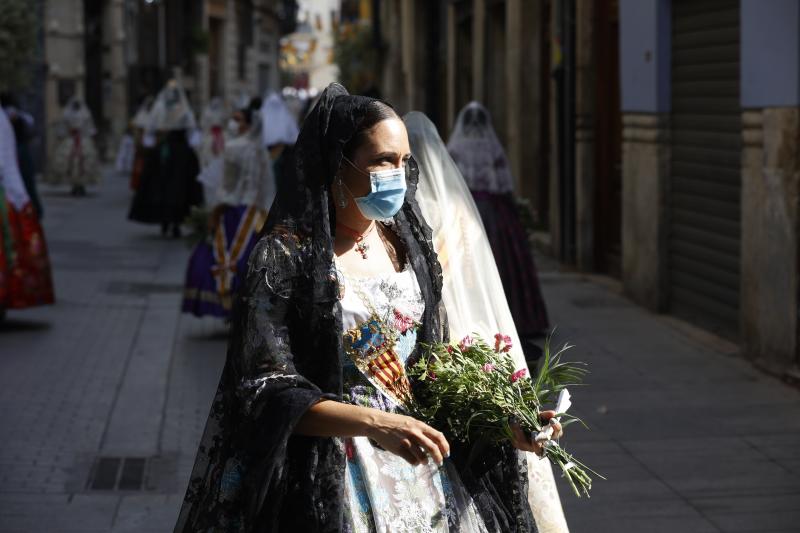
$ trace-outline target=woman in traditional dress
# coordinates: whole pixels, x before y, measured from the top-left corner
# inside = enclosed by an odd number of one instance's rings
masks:
[[[261,120],[257,112],[248,107],[235,112],[231,120],[237,124],[236,136],[226,144],[223,154],[223,176],[213,196],[218,202],[213,208],[210,225],[210,242],[201,242],[195,248],[188,264],[182,311],[198,316],[209,315],[226,318],[230,315],[232,298],[241,283],[239,272],[245,272],[247,260],[258,239],[258,235],[266,219],[267,212],[275,196],[275,185],[268,153],[261,145]]]
[[[44,234],[24,185],[17,163],[17,152],[13,128],[4,110],[0,109],[0,191],[3,197],[0,201],[0,315],[4,314],[6,309],[16,309],[53,303],[54,299],[50,266]]]
[[[222,98],[214,97],[207,105],[202,114],[201,118],[202,138],[201,147],[199,152],[201,169],[198,179],[203,185],[205,201],[209,206],[217,203],[214,196],[222,181],[223,167],[223,153],[225,146],[225,127],[228,116]],[[239,135],[238,123],[228,125],[237,129],[229,134],[234,137]]]
[[[422,344],[447,340],[447,321],[441,302],[442,274],[427,225],[414,198],[418,178],[403,123],[388,105],[373,99],[349,95],[339,84],[329,86],[304,122],[296,147],[292,178],[280,187],[262,236],[251,255],[247,276],[235,306],[228,358],[204,433],[176,531],[377,531],[384,532],[463,531],[536,531],[527,496],[526,458],[516,450],[541,451],[518,431],[514,441],[474,450],[449,442],[442,433],[404,414],[399,401],[411,389],[405,368],[418,357]]]
[[[11,93],[1,93],[0,98],[0,103],[5,111],[13,127],[17,147],[18,165],[28,195],[33,205],[38,218],[42,219],[44,211],[37,189],[35,166],[30,146],[31,141],[35,136],[35,121],[32,115],[20,108],[16,99]]]
[[[525,359],[516,348],[521,344],[505,297],[503,287],[480,216],[471,194],[432,122],[421,112],[411,112],[404,116],[412,152],[420,167],[420,180],[417,196],[423,215],[433,230],[433,243],[444,272],[442,300],[447,312],[451,338],[461,338],[476,333],[487,339],[500,332],[512,338],[517,368],[528,368]],[[568,529],[549,461],[528,455],[529,499],[539,533],[566,533]]]
[[[63,111],[60,126],[61,138],[57,144],[51,166],[50,181],[55,184],[66,183],[72,186],[71,191],[72,196],[86,196],[86,186],[99,182],[100,174],[97,152],[92,138],[97,132],[90,112],[81,98],[76,96],[72,98]]]
[[[141,176],[146,162],[151,156],[156,143],[155,133],[148,130],[150,123],[150,115],[155,99],[153,96],[147,96],[139,107],[132,120],[133,132],[135,147],[133,166],[131,170],[130,179],[130,189],[134,191],[138,190],[141,180]]]
[[[150,113],[147,130],[157,132],[157,145],[145,161],[140,184],[134,197],[129,215],[130,219],[138,222],[161,225],[162,235],[170,233],[176,238],[181,236],[180,226],[190,212],[191,207],[203,204],[202,187],[196,179],[199,172],[198,158],[188,142],[187,135],[195,129],[196,120],[185,93],[176,80],[170,80],[167,85],[158,95]]]
[[[470,102],[459,114],[447,147],[474,198],[489,240],[505,292],[506,298],[528,359],[536,360],[542,351],[534,344],[534,339],[546,333],[549,327],[546,309],[526,232],[522,225],[514,198],[514,184],[506,156],[493,128],[489,112],[478,102]]]

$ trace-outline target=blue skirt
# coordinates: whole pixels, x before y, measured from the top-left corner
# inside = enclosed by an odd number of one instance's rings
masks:
[[[245,272],[248,258],[257,241],[259,232],[266,219],[266,212],[251,206],[241,205],[224,209],[217,228],[213,231],[210,242],[201,242],[193,250],[187,269],[182,311],[199,316],[209,315],[224,318],[229,318],[233,298],[241,282],[240,272]]]

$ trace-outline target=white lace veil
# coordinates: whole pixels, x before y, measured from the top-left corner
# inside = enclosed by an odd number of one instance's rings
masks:
[[[425,218],[433,230],[435,247],[445,274],[443,294],[452,338],[457,339],[476,332],[489,341],[498,332],[511,336],[515,348],[511,350],[520,368],[525,364],[515,326],[506,301],[501,280],[478,212],[468,188],[432,122],[421,112],[410,112],[404,118],[407,126],[412,152],[420,167],[420,180],[417,197]]]
[[[263,122],[263,145],[267,147],[278,144],[290,145],[294,145],[297,139],[299,132],[297,121],[284,100],[281,96],[274,92],[270,92],[266,97],[261,109],[261,118]]]
[[[520,368],[527,367],[520,345],[518,336],[489,243],[479,213],[466,184],[432,122],[421,112],[409,112],[404,118],[408,132],[412,153],[420,168],[419,184],[416,196],[425,219],[433,230],[433,242],[444,272],[443,302],[447,311],[451,339],[459,339],[472,333],[478,333],[491,344],[495,333],[501,332],[511,337],[515,347],[511,352]],[[528,458],[530,489],[529,498],[540,533],[568,531],[549,461],[539,459],[531,454]]]
[[[447,145],[448,150],[458,166],[470,190],[475,191],[488,191],[494,193],[507,193],[513,191],[514,185],[507,158],[493,127],[490,114],[484,106],[474,101],[466,105],[459,114]]]
[[[82,99],[75,95],[62,110],[62,121],[68,130],[78,130],[83,135],[88,136],[92,136],[96,134],[96,129],[90,112]]]
[[[148,95],[138,108],[132,120],[133,125],[138,128],[143,130],[147,128],[150,121],[150,113],[154,104],[155,99],[152,95]]]
[[[150,112],[148,130],[153,131],[190,130],[196,129],[196,119],[184,90],[177,80],[171,79],[164,88],[160,91]]]

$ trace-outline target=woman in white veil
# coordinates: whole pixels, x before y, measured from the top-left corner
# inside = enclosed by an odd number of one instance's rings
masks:
[[[189,144],[190,133],[196,128],[196,120],[183,87],[177,80],[171,79],[159,93],[148,116],[147,131],[156,132],[157,145],[149,154],[143,166],[140,183],[133,200],[128,219],[147,224],[160,224],[163,236],[170,232],[175,239],[181,236],[180,226],[189,214],[192,207],[203,204],[202,186],[196,179],[199,172],[199,162],[195,151]]]
[[[506,295],[506,299],[528,360],[536,359],[541,351],[534,342],[536,338],[546,334],[549,328],[546,306],[540,290],[534,259],[531,253],[527,234],[521,222],[513,190],[514,183],[507,157],[493,127],[489,111],[477,102],[470,102],[458,115],[455,126],[447,145],[447,149],[458,168],[473,198],[487,235]]]
[[[154,132],[148,130],[150,122],[150,114],[155,102],[155,97],[149,94],[141,103],[131,121],[133,132],[135,148],[134,162],[130,177],[130,189],[135,192],[140,186],[141,176],[145,163],[156,144],[156,140]]]
[[[520,349],[520,341],[508,306],[500,276],[479,213],[468,188],[432,122],[421,112],[410,112],[404,117],[413,154],[419,165],[420,175],[417,198],[424,217],[433,230],[434,245],[444,272],[443,302],[447,311],[451,338],[457,339],[475,332],[490,340],[498,332],[509,335],[516,348],[512,352],[520,368],[528,367]],[[528,453],[527,458],[530,485],[529,499],[540,533],[564,532],[568,529],[549,462]]]
[[[60,140],[55,148],[49,176],[51,182],[55,184],[66,183],[72,186],[71,191],[72,196],[86,196],[86,186],[98,182],[100,175],[99,161],[93,139],[97,132],[90,112],[82,99],[76,96],[64,107],[59,125]]]

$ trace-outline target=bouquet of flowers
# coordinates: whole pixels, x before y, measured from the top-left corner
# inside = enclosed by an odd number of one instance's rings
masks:
[[[553,426],[540,420],[540,411],[558,396],[555,421],[565,417],[562,426],[581,420],[565,413],[570,405],[567,387],[580,384],[587,371],[582,364],[561,361],[562,354],[572,346],[565,345],[551,356],[549,339],[546,343],[541,367],[535,379],[527,375],[527,368],[518,369],[510,353],[511,338],[497,333],[493,347],[478,336],[466,337],[457,343],[427,346],[424,355],[411,367],[410,376],[417,379],[413,400],[408,401],[407,407],[413,415],[463,442],[497,442],[512,438],[512,424],[517,424],[543,446],[545,456],[561,470],[577,496],[584,492],[588,497],[592,481],[589,473],[602,477],[572,456],[552,438]]]

